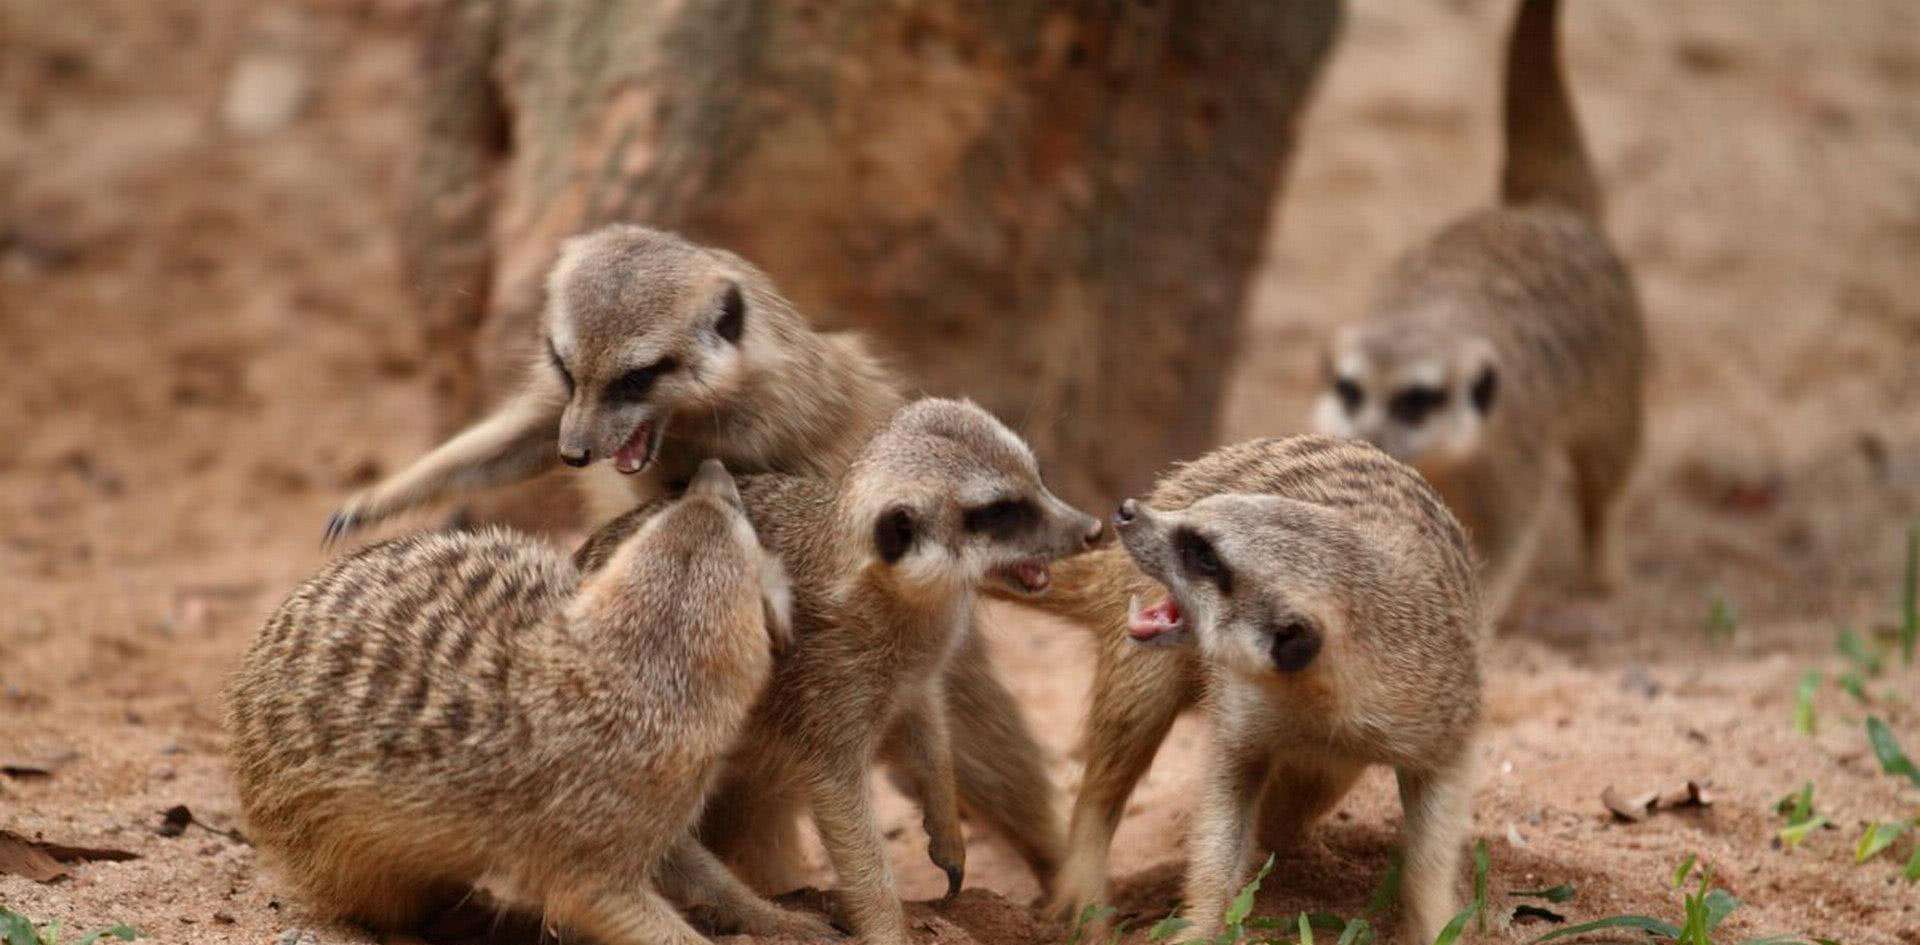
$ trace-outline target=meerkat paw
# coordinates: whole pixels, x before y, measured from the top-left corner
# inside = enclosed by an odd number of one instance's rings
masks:
[[[740,918],[735,931],[739,934],[827,941],[844,939],[844,934],[824,918],[805,912],[770,905],[766,909]]]

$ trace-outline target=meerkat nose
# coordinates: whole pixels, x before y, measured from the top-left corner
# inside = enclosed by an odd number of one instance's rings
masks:
[[[1106,525],[1104,521],[1088,516],[1088,527],[1083,536],[1083,545],[1087,548],[1092,548],[1098,546],[1106,536]]]
[[[583,449],[576,452],[560,451],[560,458],[568,465],[574,467],[585,467],[591,460],[591,451]]]
[[[1122,526],[1130,524],[1138,517],[1138,504],[1136,500],[1129,498],[1121,502],[1113,517],[1114,524]]]

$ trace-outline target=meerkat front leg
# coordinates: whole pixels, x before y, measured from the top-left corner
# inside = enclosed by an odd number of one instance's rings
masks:
[[[949,715],[955,787],[967,813],[1017,850],[1034,875],[1044,894],[1053,890],[1062,854],[1062,828],[1046,766],[1046,754],[1022,715],[1017,700],[998,678],[980,628],[981,611],[976,609],[965,637],[949,662],[945,675],[945,706]]]
[[[1432,942],[1456,912],[1454,886],[1459,872],[1461,851],[1471,825],[1472,776],[1470,760],[1461,757],[1450,766],[1433,771],[1398,770],[1397,777],[1403,809],[1402,940],[1409,943]]]
[[[815,916],[783,908],[761,897],[737,877],[699,839],[687,834],[669,849],[655,873],[663,894],[685,906],[706,905],[723,931],[738,934],[813,938],[837,938],[838,934],[829,923]]]
[[[928,856],[948,878],[947,901],[957,895],[965,878],[966,847],[959,814],[954,771],[954,763],[944,685],[936,675],[921,698],[903,707],[882,750],[897,775],[904,779],[907,792],[921,804],[924,828],[929,837]]]
[[[1185,900],[1186,917],[1200,937],[1210,937],[1220,932],[1228,903],[1243,882],[1252,850],[1252,837],[1260,800],[1273,763],[1267,748],[1234,738],[1232,734],[1217,726],[1208,764],[1202,798],[1191,833]]]
[[[865,945],[907,945],[909,940],[904,913],[875,816],[867,774],[869,753],[832,752],[816,757],[817,769],[811,773],[812,805],[816,826],[838,878],[842,908],[849,924]]]
[[[475,490],[523,481],[558,465],[556,438],[565,398],[553,381],[541,379],[483,420],[450,439],[405,470],[353,496],[331,516],[326,529],[327,543],[400,512],[440,499],[451,492]]]

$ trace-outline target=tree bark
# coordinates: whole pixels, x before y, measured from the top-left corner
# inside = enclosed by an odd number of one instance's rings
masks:
[[[471,418],[476,393],[511,390],[531,357],[544,272],[562,237],[613,220],[646,222],[737,251],[767,270],[819,327],[864,330],[918,391],[972,396],[1028,435],[1061,494],[1093,508],[1144,489],[1158,469],[1214,445],[1215,416],[1300,112],[1336,28],[1337,0],[1160,0],[960,3],[769,0],[444,0],[428,55],[427,138],[409,245],[429,327],[446,358],[448,425]]]

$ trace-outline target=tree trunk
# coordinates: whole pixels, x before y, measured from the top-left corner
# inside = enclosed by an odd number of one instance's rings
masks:
[[[1052,3],[804,2],[797,0],[444,0],[431,41],[426,146],[409,245],[430,331],[449,355],[443,378],[451,425],[471,418],[480,391],[495,395],[515,385],[531,356],[544,271],[562,237],[611,220],[646,222],[737,251],[767,270],[817,326],[864,330],[918,391],[972,396],[1028,435],[1061,494],[1093,508],[1143,489],[1160,468],[1214,445],[1216,411],[1299,113],[1335,29],[1336,0],[1144,0]]]

